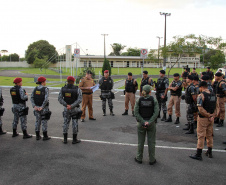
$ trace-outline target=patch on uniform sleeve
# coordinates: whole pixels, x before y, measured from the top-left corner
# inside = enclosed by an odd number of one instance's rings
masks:
[[[16,94],[15,90],[14,92],[13,90],[11,93],[12,96],[15,96]]]
[[[71,98],[71,93],[65,93],[65,97],[67,97]]]
[[[41,94],[41,91],[35,91],[37,92],[34,94],[39,95]]]

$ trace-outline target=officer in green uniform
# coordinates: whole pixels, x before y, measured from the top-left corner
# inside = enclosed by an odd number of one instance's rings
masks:
[[[138,141],[138,145],[137,156],[135,157],[135,161],[140,164],[142,163],[144,145],[146,133],[147,133],[148,142],[149,160],[149,164],[152,165],[156,163],[155,154],[156,134],[156,126],[155,121],[158,116],[159,112],[159,108],[158,101],[152,96],[151,95],[151,86],[146,84],[143,88],[142,94],[143,96],[139,98],[136,102],[135,107],[135,116],[137,120]]]

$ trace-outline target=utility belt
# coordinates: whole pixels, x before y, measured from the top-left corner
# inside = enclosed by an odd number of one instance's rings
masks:
[[[48,111],[42,114],[41,115],[41,119],[44,120],[49,120],[51,116],[51,114],[52,112],[48,110]]]
[[[94,93],[89,93],[83,92],[82,94],[90,95]]]
[[[114,93],[110,91],[109,93],[104,92],[104,93],[101,92],[100,98],[101,100],[110,99],[115,99],[115,94]],[[104,96],[104,94],[105,94],[105,95]]]
[[[0,108],[0,116],[3,116],[3,114],[5,110],[4,108]]]
[[[170,96],[176,96],[180,97],[181,95],[170,94],[172,95]]]
[[[29,109],[29,107],[25,107],[20,110],[22,111],[19,111],[18,115],[19,113],[19,117],[28,115]]]
[[[72,118],[73,119],[80,119],[83,112],[82,110],[77,111],[79,112],[75,112],[70,115]],[[63,117],[68,116],[66,115],[71,114],[69,113],[64,111],[63,113]]]
[[[224,94],[222,95],[223,94],[218,94],[215,96],[222,98],[226,97],[225,96]]]

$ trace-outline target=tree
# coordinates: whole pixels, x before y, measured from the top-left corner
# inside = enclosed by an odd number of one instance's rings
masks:
[[[102,74],[104,77],[104,72],[105,70],[109,70],[109,76],[111,76],[111,67],[109,62],[110,61],[105,58],[104,61],[102,69]]]
[[[56,63],[56,53],[57,53],[56,49],[53,45],[49,44],[49,42],[45,40],[41,40],[34,42],[28,46],[28,49],[26,51],[26,56],[25,56],[28,63],[31,64],[34,62],[36,57],[40,58],[38,59],[45,59],[43,58],[47,56],[47,60],[51,62],[52,63]]]
[[[121,51],[127,46],[118,43],[115,43],[111,44],[111,46],[113,50],[114,51],[110,53],[109,56],[120,56],[121,55]]]
[[[140,49],[136,48],[129,48],[128,47],[127,52],[122,53],[121,55],[124,56],[140,56]]]
[[[204,56],[205,60],[205,66],[209,66],[214,69],[216,69],[222,67],[222,66],[225,62],[225,56],[222,51],[218,50],[212,50],[208,51]]]
[[[76,80],[77,85],[81,79],[85,76],[87,71],[91,71],[92,73],[92,78],[95,79],[95,69],[92,67],[84,67],[82,71],[78,76]]]
[[[15,53],[14,54],[10,54],[9,57],[9,61],[17,61],[18,63],[19,59],[19,55]]]
[[[45,69],[45,73],[46,73],[46,69],[48,69],[50,64],[51,63],[47,62],[47,58],[49,57],[45,56],[44,55],[44,59],[40,59],[37,57],[36,57],[34,62],[33,65],[34,68],[40,68],[42,70],[43,67]]]

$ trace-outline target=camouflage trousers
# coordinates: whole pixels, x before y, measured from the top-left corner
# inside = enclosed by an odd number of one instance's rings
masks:
[[[105,110],[106,110],[106,102],[108,99],[108,103],[109,109],[113,109],[113,103],[111,98],[103,98],[102,101],[102,109]]]
[[[20,119],[21,125],[22,132],[23,131],[27,129],[27,117],[26,115],[22,116],[19,116],[19,112],[26,106],[19,104],[13,104],[12,111],[14,115],[14,119],[12,125],[13,129],[17,129],[17,126],[19,122],[19,118]]]
[[[167,102],[166,98],[164,99],[161,98],[161,95],[164,95],[162,94],[161,93],[159,97],[159,95],[157,96],[156,94],[156,98],[158,102],[159,106],[159,111],[160,113],[162,108],[163,113],[166,114],[167,113],[166,100]]]
[[[189,126],[190,125],[194,123],[194,115],[195,105],[193,104],[187,104],[186,109],[187,107],[187,115],[186,115]]]
[[[64,107],[63,118],[64,116],[63,132],[64,133],[68,133],[69,126],[71,119],[72,121],[72,130],[73,134],[77,134],[78,132],[78,119],[76,117],[76,109],[68,110],[65,108]]]
[[[42,120],[41,115],[47,112],[48,110],[49,112],[49,107],[45,107],[42,111],[35,111],[34,109],[34,114],[36,117],[35,127],[35,131],[40,131],[40,127],[42,124],[42,131],[45,132],[47,131],[47,126],[48,128],[47,121],[48,120]]]

